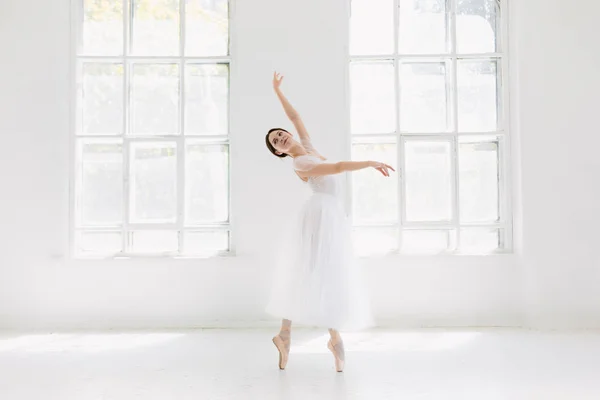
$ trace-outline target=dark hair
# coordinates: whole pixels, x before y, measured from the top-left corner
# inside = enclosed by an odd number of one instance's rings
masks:
[[[274,148],[269,139],[269,135],[274,131],[281,130],[289,133],[288,131],[282,128],[271,128],[266,135],[266,145],[270,152],[276,156],[280,158],[284,158],[289,156],[288,154],[284,153],[278,154],[277,150]]]

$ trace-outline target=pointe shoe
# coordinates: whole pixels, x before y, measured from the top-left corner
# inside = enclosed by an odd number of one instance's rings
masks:
[[[334,356],[335,360],[335,367],[337,372],[343,372],[344,367],[345,363],[345,354],[343,344],[343,342],[339,342],[335,345],[333,345],[330,339],[328,342],[328,348]]]
[[[284,370],[287,364],[289,356],[289,349],[279,335],[275,335],[272,340],[279,352],[279,369]]]

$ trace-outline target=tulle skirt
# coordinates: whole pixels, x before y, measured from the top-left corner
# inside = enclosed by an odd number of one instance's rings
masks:
[[[314,193],[304,205],[296,224],[292,226],[275,270],[270,298],[266,311],[277,317],[289,319],[298,324],[345,330],[357,330],[374,326],[365,281],[353,254],[350,224],[340,204],[335,196],[326,194]]]

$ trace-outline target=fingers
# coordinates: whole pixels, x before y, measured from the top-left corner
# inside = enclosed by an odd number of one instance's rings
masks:
[[[378,167],[375,168],[379,171],[385,176],[389,178],[390,174],[389,170],[391,170],[395,172],[395,169],[392,167],[386,164],[381,163]]]
[[[375,169],[376,169],[381,172],[384,176],[388,177],[390,176],[390,172],[388,171],[390,170],[395,172],[395,169],[389,165],[384,163],[377,163],[375,167]]]
[[[381,172],[384,176],[389,177],[389,173],[386,168],[382,166],[383,167],[378,167],[377,170]]]
[[[382,164],[379,164],[372,167],[381,173],[385,176],[386,176],[386,173],[384,169]]]

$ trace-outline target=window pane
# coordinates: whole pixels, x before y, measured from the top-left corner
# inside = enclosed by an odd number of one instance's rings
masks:
[[[354,229],[354,237],[355,251],[357,255],[361,256],[382,255],[396,250],[398,245],[398,228],[376,227],[370,227],[368,228],[358,228]]]
[[[392,0],[352,0],[351,5],[350,34],[350,54],[356,55],[391,54],[394,50],[394,6]]]
[[[401,100],[400,108],[401,130],[407,132],[444,132],[448,129],[447,112],[447,74],[446,63],[403,63],[400,69]]]
[[[82,131],[84,133],[98,135],[113,135],[122,133],[123,129],[123,81],[124,69],[122,64],[113,64],[85,63],[82,69],[83,74]]]
[[[229,23],[228,6],[228,0],[187,0],[185,8],[186,18],[186,55],[191,56],[223,56],[228,54]]]
[[[353,218],[356,223],[391,222],[398,221],[398,211],[397,186],[398,182],[397,175],[393,172],[389,178],[383,176],[379,171],[369,168],[352,173],[353,203]],[[395,168],[397,164],[397,144],[385,144],[354,144],[352,159],[357,160],[370,160],[384,162]]]
[[[131,200],[130,204],[131,212],[131,223],[174,223],[176,219],[177,203],[176,181],[177,176],[176,155],[176,143],[146,143],[132,143],[130,160],[131,166],[131,175],[130,182]]]
[[[457,43],[457,51],[460,53],[491,53],[498,51],[498,39],[500,31],[500,12],[498,0],[458,0],[457,5],[456,29]]]
[[[178,134],[179,108],[179,70],[176,64],[159,64],[155,65],[135,64],[133,67],[131,133],[136,134]]]
[[[158,55],[162,56],[175,55],[179,55],[179,0],[129,0],[133,2],[133,14],[132,53],[139,55]]]
[[[229,250],[229,232],[223,231],[213,231],[209,232],[184,232],[184,249],[183,253],[186,255],[202,255],[207,256],[222,252]]]
[[[408,221],[447,221],[452,219],[452,190],[451,147],[449,142],[443,141],[406,141],[405,149],[406,215]]]
[[[76,255],[105,255],[116,254],[122,250],[122,245],[121,232],[78,232],[76,239]]]
[[[448,49],[447,40],[448,34],[446,14],[447,7],[446,0],[400,0],[399,17],[399,52],[402,54],[437,54],[446,53]]]
[[[81,140],[78,144],[78,156],[79,160],[77,197],[79,202],[77,223],[84,226],[95,226],[118,225],[122,223],[123,172],[122,142],[116,140],[112,141],[93,141]]]
[[[460,131],[476,132],[495,131],[497,128],[498,108],[499,110],[498,97],[497,61],[458,61],[458,126]]]
[[[459,166],[460,212],[461,222],[491,222],[499,220],[499,175],[498,142],[463,143],[459,144]]]
[[[449,232],[441,230],[404,230],[403,233],[402,248],[402,252],[408,254],[435,254],[447,250],[449,243]]]
[[[395,110],[394,67],[392,63],[352,63],[350,71],[351,99],[351,125],[352,133],[390,133],[395,131]]]
[[[186,65],[185,91],[186,99],[185,122],[185,134],[227,135],[228,131],[229,82],[229,70],[227,64],[197,65]]]
[[[138,231],[132,232],[131,240],[132,252],[144,254],[152,254],[170,252],[176,252],[178,249],[178,236],[177,231],[168,231]]]
[[[120,55],[123,51],[123,0],[83,0],[83,29],[82,53],[89,55]]]
[[[198,143],[188,143],[186,147],[186,177],[185,194],[186,224],[192,224],[216,222],[223,222],[228,220],[228,211],[229,207],[228,198],[229,189],[228,170],[228,145],[205,145]]]
[[[463,228],[460,232],[460,245],[459,250],[464,253],[475,254],[488,253],[499,248],[499,230],[492,228]]]

